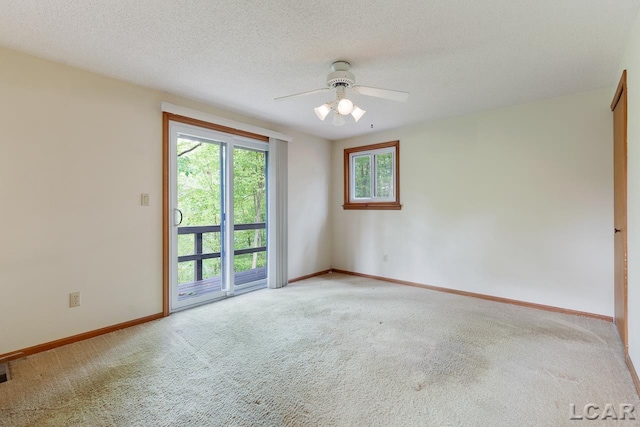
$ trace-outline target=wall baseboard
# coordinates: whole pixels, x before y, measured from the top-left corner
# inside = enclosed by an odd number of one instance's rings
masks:
[[[330,273],[332,271],[331,269],[327,269],[322,271],[303,276],[298,277],[290,280],[288,282],[289,284],[292,283],[311,278],[319,276]]]
[[[593,318],[610,322],[613,322],[613,318],[609,316],[573,310],[533,303],[482,294],[440,287],[402,280],[394,279],[337,269],[332,269],[333,272],[356,276],[389,282],[397,284],[427,289],[442,292],[483,299],[492,301],[548,311]]]
[[[328,269],[289,280],[288,283],[292,283],[334,272],[388,282],[403,285],[482,299],[543,310],[587,317],[613,322],[613,318],[608,316],[538,304],[464,291],[462,291],[401,280],[337,269]],[[163,312],[152,315],[68,337],[0,355],[0,363],[3,363],[69,344],[88,339],[122,329],[145,323],[165,317]],[[630,359],[626,355],[626,361],[640,395],[640,382]]]
[[[640,379],[638,376],[637,371],[636,371],[633,363],[628,354],[626,354],[625,359],[626,363],[631,375],[638,394],[640,397]]]
[[[87,332],[45,343],[8,353],[0,355],[0,363],[3,363],[31,355],[69,344],[88,339],[122,329],[159,319],[164,317],[163,313],[156,314],[140,318]]]
[[[4,354],[0,354],[0,363],[4,363],[38,353],[62,346],[91,338],[118,330],[123,329],[145,323],[165,317],[164,309],[163,312],[114,325],[49,342]],[[288,283],[292,283],[329,273],[332,270],[329,269],[289,280]]]

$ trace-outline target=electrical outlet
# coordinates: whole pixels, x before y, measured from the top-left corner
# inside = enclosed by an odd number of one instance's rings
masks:
[[[388,254],[384,254],[383,257],[383,262],[388,262]]]
[[[81,299],[80,292],[77,292],[69,294],[69,306],[72,307],[77,307],[81,305]]]

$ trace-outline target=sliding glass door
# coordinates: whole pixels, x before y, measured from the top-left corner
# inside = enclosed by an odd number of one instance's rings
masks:
[[[170,122],[170,216],[173,220],[170,224],[170,309],[174,311],[216,300],[242,292],[266,286],[267,268],[266,234],[267,224],[266,168],[268,144],[189,125]]]

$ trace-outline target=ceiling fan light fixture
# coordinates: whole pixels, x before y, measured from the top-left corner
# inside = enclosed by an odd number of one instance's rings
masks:
[[[352,101],[346,98],[343,98],[339,100],[337,108],[338,112],[342,115],[350,115],[354,108],[354,105]]]
[[[358,122],[366,112],[366,110],[364,110],[356,106],[354,106],[352,112],[351,110],[351,114],[356,122]]]
[[[334,126],[341,126],[345,124],[344,116],[351,115],[356,123],[362,118],[366,111],[354,105],[353,101],[347,98],[347,89],[357,94],[391,100],[401,102],[406,102],[409,96],[409,92],[378,88],[368,86],[356,85],[355,75],[350,70],[351,66],[349,62],[343,60],[339,60],[332,63],[331,67],[331,71],[327,76],[326,83],[327,87],[286,96],[275,98],[276,101],[280,101],[320,93],[335,91],[336,97],[331,101],[313,109],[320,121],[325,120],[329,113],[334,112],[334,116],[332,121]]]
[[[314,108],[314,110],[316,114],[320,120],[324,121],[326,117],[329,113],[331,110],[331,106],[328,102],[318,107]]]

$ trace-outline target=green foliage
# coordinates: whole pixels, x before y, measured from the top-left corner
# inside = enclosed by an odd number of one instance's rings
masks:
[[[391,197],[393,193],[393,164],[392,166],[393,157],[393,153],[387,153],[385,154],[379,154],[375,156],[376,166],[376,180],[375,197]]]
[[[383,154],[368,154],[354,157],[355,198],[369,198],[373,197],[382,198],[391,197],[393,194],[393,153],[387,153]],[[371,179],[372,171],[372,161],[375,166],[374,171],[375,175],[373,184]]]
[[[178,207],[183,213],[183,221],[181,226],[200,226],[221,225],[224,179],[221,173],[221,164],[225,157],[224,146],[213,143],[202,143],[180,136],[177,141],[178,199]],[[266,222],[266,153],[236,147],[233,154],[234,180],[234,222],[238,224],[261,223]],[[241,249],[266,246],[266,230],[259,230],[234,231],[234,249]],[[266,253],[260,252],[234,257],[234,267],[236,272],[266,266]],[[222,246],[221,233],[205,233],[203,237],[203,253],[212,253],[221,252]],[[195,254],[194,235],[179,235],[178,240],[178,256]],[[217,258],[203,261],[203,279],[219,276],[222,270],[221,260]],[[178,263],[178,275],[179,283],[188,283],[194,281],[194,262]]]
[[[367,198],[371,197],[371,158],[370,154],[365,156],[359,156],[355,157],[355,198]]]
[[[234,153],[234,217],[236,223],[257,223],[266,221],[266,156],[264,152],[255,151],[241,148],[235,148]]]

